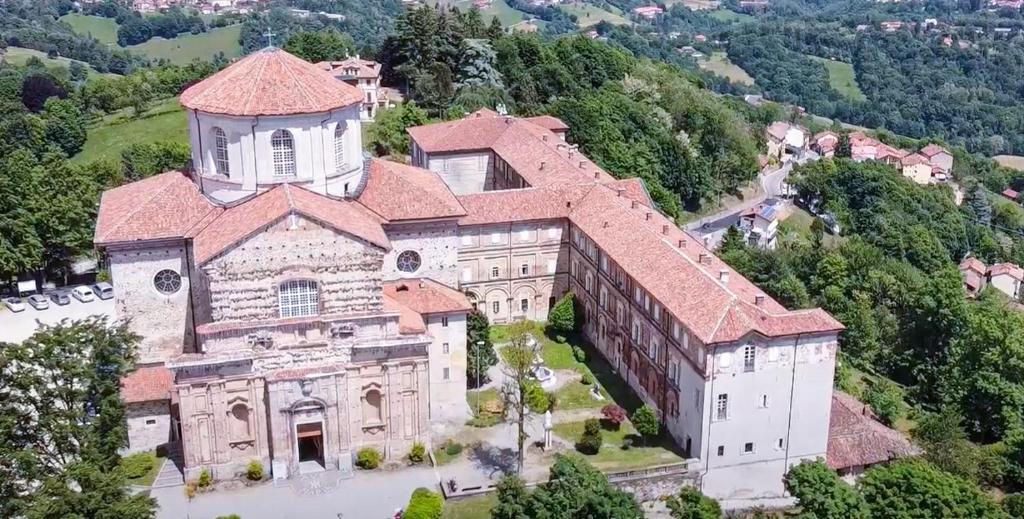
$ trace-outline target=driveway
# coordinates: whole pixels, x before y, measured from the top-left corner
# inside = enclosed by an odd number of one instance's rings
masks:
[[[16,313],[9,311],[5,306],[0,306],[0,342],[20,343],[29,337],[38,329],[41,324],[51,325],[59,323],[62,319],[80,320],[96,315],[107,316],[112,320],[114,315],[114,299],[103,300],[95,299],[91,302],[83,303],[72,297],[68,305],[61,306],[50,301],[49,309],[43,310],[36,310],[26,303],[26,310]],[[69,290],[74,287],[67,287]]]
[[[272,483],[234,490],[219,490],[198,495],[190,502],[184,494],[184,486],[155,489],[149,494],[158,500],[157,519],[213,519],[219,516],[236,514],[243,519],[387,519],[392,517],[396,509],[406,507],[413,490],[422,486],[438,492],[437,477],[432,467],[424,466],[393,471],[356,472],[355,478],[328,481],[337,471],[310,475],[319,476],[329,485],[317,480],[313,486],[293,477],[286,486],[276,486]],[[308,491],[315,486],[316,492]]]

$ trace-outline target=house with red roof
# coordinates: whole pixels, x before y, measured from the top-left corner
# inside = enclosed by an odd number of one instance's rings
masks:
[[[823,131],[814,135],[811,141],[811,148],[822,157],[833,157],[835,154],[835,150],[839,142],[839,135],[831,131]]]
[[[987,274],[988,270],[985,264],[980,260],[973,256],[965,259],[959,264],[959,269],[964,280],[965,289],[970,297],[976,297],[983,290],[987,283]]]
[[[1024,268],[1012,263],[1006,262],[993,265],[988,268],[987,275],[987,280],[989,285],[1003,293],[1012,300],[1016,301],[1021,299],[1024,294],[1022,290],[1022,284],[1024,284]]]
[[[1021,201],[1021,197],[1019,192],[1011,188],[1007,188],[1000,193],[1005,198],[1009,200],[1017,202]]]
[[[398,99],[392,99],[394,90],[382,88],[380,82],[382,65],[372,60],[361,59],[358,54],[339,61],[326,61],[317,63],[317,66],[329,71],[335,78],[358,88],[364,93],[364,99],[362,104],[361,121],[372,121],[378,110],[394,107]]]
[[[927,157],[919,153],[910,153],[901,158],[900,162],[903,175],[909,178],[919,184],[926,185],[931,182],[933,175],[933,168]]]
[[[462,119],[411,128],[413,165],[362,158],[359,125],[362,91],[277,48],[252,54],[186,90],[180,98],[189,115],[193,162],[190,171],[171,171],[106,191],[101,200],[94,242],[110,265],[118,316],[142,337],[139,354],[143,367],[123,379],[122,397],[139,427],[130,427],[130,448],[149,448],[164,432],[180,446],[187,479],[207,470],[217,479],[232,478],[254,459],[280,478],[321,471],[350,471],[354,453],[367,446],[399,460],[415,442],[430,443],[432,426],[460,427],[466,420],[466,315],[475,308],[495,324],[545,319],[554,300],[572,292],[586,318],[581,333],[643,401],[654,408],[668,433],[701,471],[701,491],[718,498],[785,496],[781,477],[792,463],[827,456],[834,369],[842,324],[822,309],[789,310],[739,274],[657,209],[641,179],[611,176],[565,140],[566,124],[552,117],[522,118],[483,109]]]
[[[918,455],[922,452],[903,434],[882,424],[867,405],[860,402],[846,393],[833,391],[826,463],[842,476],[856,476],[873,466],[886,463],[901,458]]]
[[[952,155],[947,149],[936,144],[932,143],[927,145],[918,152],[927,158],[930,163],[942,173],[948,175],[952,172],[954,159]]]

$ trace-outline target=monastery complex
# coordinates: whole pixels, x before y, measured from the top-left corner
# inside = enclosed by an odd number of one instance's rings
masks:
[[[252,460],[259,460],[279,479],[313,468],[347,471],[358,448],[373,445],[390,458],[401,458],[417,440],[430,446],[432,427],[466,422],[466,315],[476,307],[493,323],[545,319],[553,301],[572,291],[586,312],[583,334],[658,415],[681,449],[699,462],[702,491],[717,498],[782,496],[782,475],[800,460],[826,457],[838,336],[843,326],[821,309],[788,311],[657,211],[640,179],[615,179],[567,142],[567,125],[552,116],[519,118],[482,109],[459,120],[410,128],[412,165],[368,158],[362,151],[361,124],[366,96],[357,88],[279,49],[257,51],[185,91],[180,99],[188,114],[192,156],[191,171],[171,171],[105,192],[102,199],[94,243],[106,256],[116,289],[116,311],[141,337],[139,368],[124,380],[123,396],[128,406],[131,451],[180,440],[188,480],[207,468],[215,478],[234,478]]]

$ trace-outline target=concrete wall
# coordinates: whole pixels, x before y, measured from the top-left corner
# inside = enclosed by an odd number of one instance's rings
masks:
[[[903,175],[911,179],[916,183],[924,185],[928,184],[931,180],[931,176],[932,168],[930,164],[924,163],[910,166],[906,166],[902,168]]]
[[[453,154],[439,154],[427,155],[423,160],[425,168],[438,173],[454,194],[475,193],[493,189],[493,178],[494,172],[493,155],[488,151]]]
[[[383,262],[383,279],[418,278],[429,278],[451,287],[458,286],[458,246],[457,226],[456,222],[443,222],[439,223],[429,223],[392,225],[385,229],[393,248],[385,254]],[[419,254],[422,264],[417,272],[409,273],[398,271],[396,262],[398,255],[407,250],[412,250]]]
[[[473,347],[466,344],[466,314],[436,314],[423,317],[427,326],[427,332],[433,339],[428,349],[430,390],[430,422],[443,421],[462,425],[469,416],[466,395],[467,348]]]
[[[158,447],[170,441],[171,428],[170,411],[170,404],[168,400],[154,401],[125,404],[128,432],[129,446],[126,452],[127,454],[154,450]]]
[[[117,319],[128,320],[130,329],[142,337],[138,350],[138,363],[161,362],[191,348],[193,341],[192,311],[189,295],[191,275],[193,271],[186,260],[186,251],[184,242],[173,243],[139,246],[132,249],[109,248],[107,252],[112,283],[115,288],[115,308]],[[181,287],[176,293],[166,294],[157,290],[154,284],[155,275],[164,270],[172,270],[181,276]]]
[[[341,186],[347,181],[353,189],[362,171],[362,153],[360,105],[356,104],[346,108],[326,113],[281,117],[238,117],[205,113],[187,110],[193,165],[203,176],[202,189],[208,193],[223,189],[252,192],[286,180],[299,182],[319,192],[342,195]],[[278,128],[291,132],[294,143],[296,170],[295,178],[285,179],[274,177],[271,136]],[[227,175],[216,170],[214,127],[224,130],[228,141],[229,171]],[[344,129],[344,162],[336,165],[334,149],[334,132],[339,123]]]
[[[320,314],[380,312],[383,308],[381,283],[384,252],[381,248],[300,217],[293,221],[285,218],[227,252],[202,266],[206,291],[209,295],[210,317],[213,321],[254,321],[279,318],[278,293],[280,283],[296,279],[312,279],[318,283]]]

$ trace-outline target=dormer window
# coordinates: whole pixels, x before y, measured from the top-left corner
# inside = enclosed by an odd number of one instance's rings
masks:
[[[228,144],[227,137],[224,131],[218,127],[214,127],[212,131],[214,139],[214,158],[216,174],[227,176],[229,173],[229,163]]]
[[[279,129],[274,132],[271,137],[274,174],[275,178],[283,178],[294,177],[296,174],[296,165],[295,158],[294,141],[290,131]]]
[[[310,280],[293,280],[281,284],[279,288],[279,316],[283,318],[317,315],[319,311],[317,282]]]

